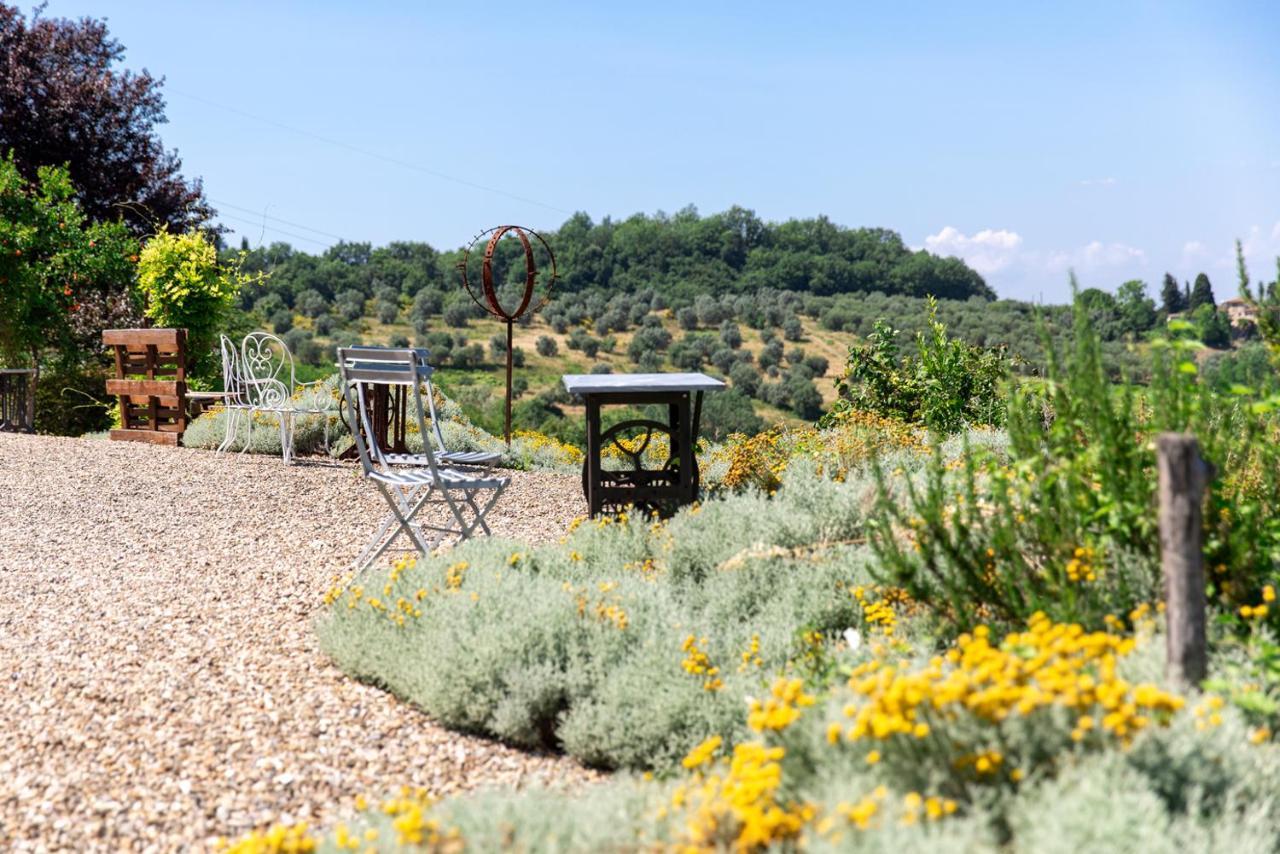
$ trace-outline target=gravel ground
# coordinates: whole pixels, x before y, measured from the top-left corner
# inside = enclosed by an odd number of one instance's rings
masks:
[[[277,457],[215,457],[211,452],[104,441],[0,434],[0,680],[0,850],[185,850],[277,820],[326,821],[348,809],[356,794],[375,795],[405,783],[443,794],[488,785],[552,781],[574,785],[597,777],[566,758],[531,754],[445,730],[395,698],[343,676],[318,650],[309,624],[329,583],[356,555],[386,509],[353,467],[310,462],[286,468]],[[512,485],[489,518],[495,533],[537,541],[556,537],[585,507],[576,477],[515,472]]]

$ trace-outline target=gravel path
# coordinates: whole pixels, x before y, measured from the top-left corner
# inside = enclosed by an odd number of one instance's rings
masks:
[[[344,676],[319,653],[309,624],[324,591],[370,536],[385,507],[352,467],[306,463],[286,469],[278,458],[216,457],[210,452],[109,442],[0,434],[0,850],[182,850],[277,820],[326,821],[356,797],[409,783],[443,794],[484,785],[552,780],[574,784],[596,777],[565,758],[534,755],[444,730],[407,705]],[[554,538],[585,508],[576,477],[520,472],[489,519],[496,534],[535,540]]]

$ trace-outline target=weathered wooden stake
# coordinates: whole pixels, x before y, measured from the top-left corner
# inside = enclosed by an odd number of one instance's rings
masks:
[[[1197,441],[1193,435],[1167,433],[1159,436],[1156,441],[1159,485],[1159,524],[1161,556],[1166,598],[1167,638],[1167,676],[1173,682],[1185,687],[1196,687],[1206,677],[1207,661],[1205,581],[1202,536],[1202,501],[1205,488],[1212,475],[1212,467],[1201,458]]]

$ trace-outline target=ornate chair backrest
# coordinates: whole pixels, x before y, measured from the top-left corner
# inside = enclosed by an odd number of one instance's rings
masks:
[[[240,356],[237,348],[233,341],[224,334],[220,338],[220,346],[223,376],[223,390],[225,394],[225,401],[228,406],[247,406],[245,385],[240,362]]]
[[[281,339],[268,333],[256,332],[246,336],[241,345],[241,367],[247,405],[260,409],[280,409],[287,405],[295,389],[294,365],[291,354]]]
[[[408,348],[352,347],[337,349],[338,365],[345,408],[362,466],[366,474],[376,469],[386,471],[389,467],[383,450],[377,441],[371,418],[372,403],[370,395],[373,386],[381,385],[409,387],[414,411],[423,439],[423,453],[433,474],[437,472],[435,456],[427,440],[421,389],[421,383],[429,379],[431,370],[421,352]]]

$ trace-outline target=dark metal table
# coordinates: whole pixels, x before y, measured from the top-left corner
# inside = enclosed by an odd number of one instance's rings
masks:
[[[410,454],[406,441],[408,389],[404,385],[390,386],[378,383],[366,385],[366,399],[370,414],[370,422],[376,436],[366,438],[371,444],[376,443],[385,454]],[[428,363],[428,351],[424,348],[414,348],[419,368],[424,379],[430,377],[432,370]],[[355,443],[340,455],[339,459],[355,459],[358,455]],[[362,429],[357,425],[348,424],[348,429]]]
[[[724,389],[724,382],[700,373],[662,373],[658,374],[619,374],[565,375],[562,379],[567,391],[582,398],[586,406],[587,446],[583,472],[583,488],[592,517],[633,507],[665,517],[674,514],[679,507],[692,503],[698,495],[699,479],[695,450],[704,392]],[[621,421],[602,431],[601,407],[614,405],[666,405],[667,421],[643,418]],[[656,433],[667,436],[666,460],[659,469],[646,468],[644,456],[651,448]],[[621,460],[622,468],[604,468],[605,453]]]

